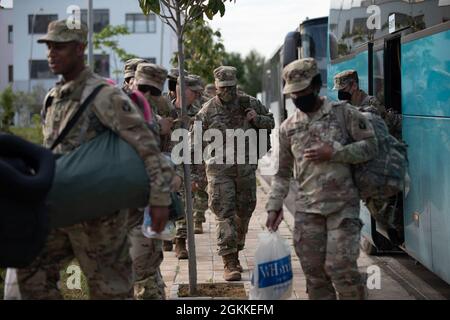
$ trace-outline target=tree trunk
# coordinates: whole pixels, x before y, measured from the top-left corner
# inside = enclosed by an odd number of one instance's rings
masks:
[[[191,296],[195,294],[197,290],[197,277],[196,262],[195,239],[194,228],[193,223],[192,202],[191,179],[191,172],[189,164],[183,164],[184,172],[185,196],[185,202],[188,242],[189,266],[189,292]],[[181,115],[182,113],[182,119],[185,119],[187,114],[186,98],[185,93],[185,78],[184,69],[185,61],[183,45],[182,25],[181,16],[178,3],[177,6],[176,15],[178,46],[178,53],[180,81],[181,106],[182,106]],[[188,129],[188,124],[183,121],[181,126],[185,129]]]

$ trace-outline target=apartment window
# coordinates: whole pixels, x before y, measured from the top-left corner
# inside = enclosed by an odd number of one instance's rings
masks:
[[[147,16],[143,14],[126,14],[126,25],[130,33],[155,33],[156,31],[156,16],[155,14],[151,14]]]
[[[93,18],[93,23],[94,27],[93,31],[96,33],[101,32],[108,24],[109,26],[109,9],[94,9],[93,12],[94,13]],[[87,25],[88,25],[87,10],[83,9],[81,11],[81,21]]]
[[[11,83],[14,81],[13,74],[13,65],[9,65],[8,68],[8,82]]]
[[[8,25],[8,43],[12,44],[13,42],[13,27],[12,25]]]
[[[30,63],[30,79],[49,79],[57,77],[50,71],[47,60],[31,60]]]
[[[47,15],[39,14],[35,15],[31,14],[32,15],[28,15],[28,24],[29,34],[43,34],[47,33],[47,28],[49,23],[58,19],[58,15],[54,14]]]

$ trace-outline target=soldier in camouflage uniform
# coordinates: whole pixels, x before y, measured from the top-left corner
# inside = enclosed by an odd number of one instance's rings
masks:
[[[194,234],[203,234],[203,228],[202,224],[206,221],[205,214],[208,209],[208,202],[207,183],[206,176],[202,175],[201,177],[194,177],[194,182],[192,187],[193,195],[193,207],[194,229]],[[202,107],[202,106],[211,98],[205,95],[204,83],[202,79],[198,76],[192,75],[199,80],[198,83],[202,88],[202,92],[198,92],[198,97],[193,104],[195,108],[199,111]]]
[[[185,93],[187,109],[188,123],[188,129],[192,124],[194,118],[200,109],[195,102],[200,99],[203,88],[200,78],[194,75],[189,75],[185,77]],[[176,256],[180,259],[188,259],[188,252],[186,248],[187,230],[186,219],[184,218],[176,222],[176,230],[175,248]],[[177,113],[177,120],[175,121],[174,130],[180,129],[182,124],[181,105],[179,80],[176,88],[177,98],[172,101],[174,108]],[[194,205],[194,222],[197,226],[198,217],[195,216],[195,209],[196,205],[195,200],[195,196],[198,190],[193,189]],[[173,140],[172,147],[179,142]],[[180,191],[185,198],[184,188]],[[194,174],[193,176],[193,181],[197,181]]]
[[[135,74],[137,66],[141,63],[147,63],[148,61],[144,59],[138,58],[134,58],[126,61],[124,65],[124,83],[122,84],[122,88],[125,92],[129,92],[130,91],[133,84],[135,78]]]
[[[160,266],[163,260],[162,240],[146,238],[142,233],[141,227],[144,209],[136,209],[130,211],[129,223],[131,244],[131,254],[137,279],[135,283],[135,295],[137,299],[165,299],[165,285],[160,270]],[[160,96],[167,76],[167,72],[163,67],[149,63],[140,63],[137,67],[134,82],[130,89],[141,91],[148,100],[153,111],[154,121],[161,123],[161,112],[166,116],[170,114],[171,107],[164,104],[164,98]],[[161,145],[160,146],[162,152],[170,152],[168,143],[169,135],[161,135],[161,125],[155,129],[160,136]]]
[[[333,90],[338,90],[338,94],[339,100],[345,100],[357,108],[362,112],[370,112],[378,115],[383,118],[388,128],[391,135],[400,140],[401,138],[401,115],[391,108],[386,109],[379,101],[376,97],[369,95],[359,88],[359,78],[356,70],[345,70],[335,75],[334,80],[334,86]]]
[[[37,42],[47,44],[47,54],[50,68],[54,74],[60,74],[63,78],[47,95],[44,105],[46,109],[43,130],[44,146],[50,147],[70,119],[90,93],[101,84],[105,84],[78,122],[54,151],[59,154],[69,153],[83,143],[92,139],[108,129],[113,131],[135,148],[144,161],[151,185],[150,205],[155,212],[157,232],[162,229],[169,215],[168,207],[170,203],[170,185],[173,175],[173,171],[159,150],[156,137],[148,128],[137,108],[120,89],[107,85],[105,79],[95,74],[84,65],[84,53],[86,46],[87,28],[83,23],[80,29],[69,29],[65,20],[50,22],[46,35]],[[87,279],[91,299],[124,299],[133,297],[133,273],[127,234],[127,211],[123,210],[106,216],[67,227],[50,230],[46,245],[42,252],[30,266],[18,270],[18,281],[23,299],[63,299],[58,287],[61,269],[75,257]]]
[[[238,129],[248,133],[253,129],[271,129],[275,126],[273,117],[263,105],[255,98],[247,96],[238,96],[237,91],[236,67],[222,66],[214,69],[215,84],[217,88],[217,95],[205,104],[196,117],[196,121],[201,121],[203,133],[210,129],[221,132],[223,139],[222,149],[209,159],[205,159],[205,168],[208,184],[209,208],[216,215],[217,223],[217,232],[218,254],[223,257],[224,269],[224,279],[228,281],[235,281],[241,279],[242,268],[239,263],[238,252],[243,249],[250,219],[256,204],[256,180],[255,171],[257,167],[256,161],[252,165],[249,152],[245,154],[245,164],[237,164],[238,152],[238,143],[234,143],[232,163],[226,163],[225,159],[227,153],[231,152],[225,138],[230,138],[230,128],[233,136]],[[246,150],[250,150],[251,143],[246,138],[245,143]],[[211,148],[207,144],[203,141],[203,147]],[[193,135],[198,128],[194,126]],[[218,157],[223,151],[223,158]],[[215,162],[220,160],[223,164]]]
[[[276,230],[283,217],[282,207],[284,198],[287,196],[293,171],[298,190],[296,201],[294,240],[295,249],[306,277],[308,295],[310,299],[336,299],[336,290],[340,299],[364,299],[366,295],[364,277],[358,272],[357,261],[359,254],[360,231],[362,224],[359,215],[359,195],[351,175],[351,165],[369,160],[377,154],[377,142],[372,125],[361,113],[347,103],[333,104],[324,97],[320,97],[319,93],[322,83],[316,61],[311,58],[295,60],[283,69],[283,78],[286,82],[283,93],[289,94],[298,110],[281,124],[279,136],[279,170],[273,177],[270,195],[266,207],[268,214],[266,225],[270,230]],[[343,108],[345,125],[353,141],[346,141],[337,113],[339,108]]]
[[[373,96],[367,95],[364,91],[359,88],[359,78],[356,70],[346,70],[339,73],[334,76],[334,86],[333,90],[338,90],[338,94],[339,100],[344,100],[348,101],[362,112],[368,112],[376,114],[383,118],[389,130],[389,133],[397,139],[401,141],[401,126],[402,116],[392,109],[387,109]],[[387,229],[391,239],[398,244],[401,244],[403,240],[402,205],[402,195],[397,195],[385,200],[375,199],[367,199],[366,204],[374,219],[384,225]]]

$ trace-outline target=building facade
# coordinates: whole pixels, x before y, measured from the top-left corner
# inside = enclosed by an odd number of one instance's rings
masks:
[[[11,9],[3,8],[5,9],[0,9],[0,91],[1,91],[10,84],[12,84],[14,80],[13,72],[14,72],[13,45],[13,40],[14,29],[13,18]],[[0,5],[4,5],[1,1]]]
[[[73,5],[78,6],[81,10],[81,21],[87,21],[88,0],[14,0],[13,9],[0,11],[2,15],[0,21],[1,31],[0,42],[2,59],[0,60],[1,74],[0,91],[12,80],[14,91],[32,92],[34,86],[41,86],[47,89],[53,86],[57,79],[48,69],[45,44],[38,44],[36,40],[46,33],[47,27],[51,21],[67,18],[73,13]],[[148,59],[155,63],[162,65],[166,68],[170,68],[170,61],[176,48],[176,34],[155,15],[144,16],[137,1],[105,0],[93,0],[94,14],[94,32],[98,32],[108,25],[114,26],[123,25],[127,26],[130,35],[117,36],[119,47],[131,54]],[[95,62],[95,72],[121,83],[123,79],[122,74],[123,62],[108,48],[94,50]],[[4,31],[11,26],[11,39],[8,39],[9,34]],[[3,49],[5,45],[12,46],[5,53]],[[4,52],[7,56],[4,63]]]

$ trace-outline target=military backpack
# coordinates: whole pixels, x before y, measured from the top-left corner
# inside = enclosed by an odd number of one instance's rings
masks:
[[[407,168],[408,164],[407,155],[407,146],[390,135],[387,127],[383,119],[379,116],[375,114],[367,112],[361,112],[369,121],[372,125],[377,139],[378,149],[377,155],[372,159],[366,162],[352,166],[352,169],[354,182],[358,189],[362,200],[367,200],[368,198],[379,199],[385,199],[404,191],[406,186]],[[352,141],[345,125],[344,114],[344,109],[339,105],[335,105],[337,108],[336,116],[347,141]]]

